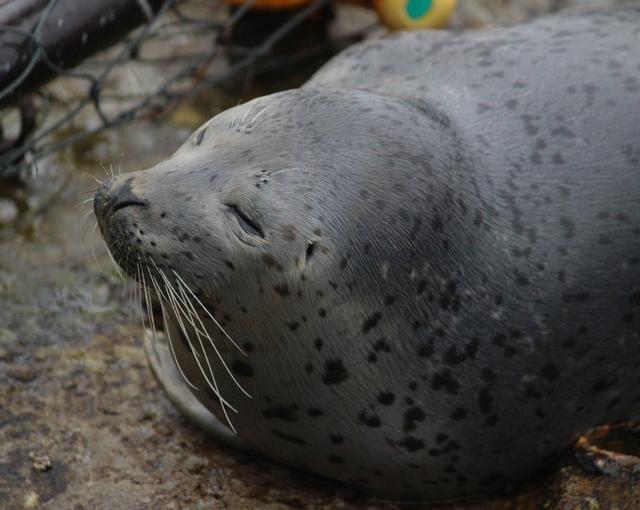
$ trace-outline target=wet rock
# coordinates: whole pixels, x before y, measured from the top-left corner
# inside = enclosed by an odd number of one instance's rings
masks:
[[[0,225],[8,224],[14,221],[18,215],[18,209],[14,201],[9,199],[0,199]]]

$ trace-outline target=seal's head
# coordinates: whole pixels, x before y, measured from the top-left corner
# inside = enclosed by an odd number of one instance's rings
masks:
[[[285,297],[307,282],[319,288],[336,281],[351,259],[364,255],[353,248],[358,242],[373,249],[380,241],[375,225],[391,222],[398,233],[398,244],[404,244],[404,233],[416,228],[417,219],[398,204],[405,189],[414,185],[440,161],[424,158],[426,148],[421,134],[402,131],[393,119],[402,114],[415,117],[415,131],[425,124],[414,106],[397,99],[384,99],[382,108],[371,103],[382,99],[363,92],[347,94],[324,93],[312,90],[296,90],[261,98],[218,115],[197,130],[174,155],[149,170],[125,174],[103,184],[96,193],[94,205],[100,229],[116,261],[134,278],[151,267],[164,269],[166,274],[177,272],[195,293],[209,300],[254,302],[260,294],[268,308],[282,306],[272,295]],[[375,275],[362,273],[361,278],[376,279]],[[398,174],[390,186],[388,174]],[[436,144],[447,136],[438,132]]]

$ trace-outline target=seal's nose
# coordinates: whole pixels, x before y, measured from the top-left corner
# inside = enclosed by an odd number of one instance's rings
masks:
[[[131,206],[138,206],[145,207],[149,205],[148,201],[143,199],[134,193],[132,189],[131,184],[133,177],[124,178],[120,177],[115,177],[101,184],[94,194],[94,210],[96,217],[100,223],[104,222],[108,217],[120,209]]]

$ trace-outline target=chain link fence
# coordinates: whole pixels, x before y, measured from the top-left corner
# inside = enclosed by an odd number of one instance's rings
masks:
[[[215,86],[249,79],[257,73],[285,68],[302,60],[334,53],[358,39],[362,33],[352,33],[342,37],[330,37],[326,27],[334,12],[327,0],[313,0],[295,9],[266,11],[253,9],[254,0],[233,6],[213,0],[95,0],[88,2],[69,0],[0,0],[0,140],[0,178],[14,178],[22,172],[36,169],[40,159],[104,130],[122,125],[134,119],[156,117],[185,97]],[[113,85],[124,78],[136,82],[129,89]],[[291,37],[297,32],[307,35],[313,31],[317,36],[301,41]],[[82,128],[77,120],[83,117]]]

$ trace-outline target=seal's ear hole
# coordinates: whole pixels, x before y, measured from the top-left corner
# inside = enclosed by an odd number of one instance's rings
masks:
[[[305,261],[307,264],[315,252],[315,243],[311,242],[307,246],[305,254]]]
[[[204,137],[207,130],[207,127],[204,127],[196,134],[195,139],[195,145],[200,145],[202,142]]]

